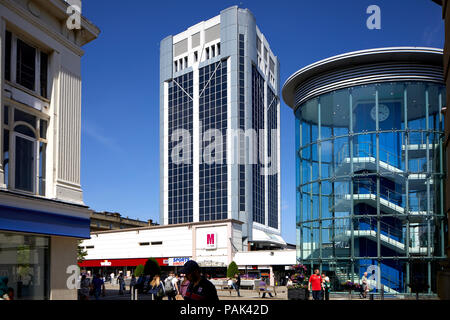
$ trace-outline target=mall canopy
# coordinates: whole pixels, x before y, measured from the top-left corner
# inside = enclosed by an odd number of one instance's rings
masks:
[[[257,229],[253,229],[253,240],[252,242],[260,244],[270,245],[278,247],[286,247],[287,245],[286,243],[280,235],[278,235],[261,230]]]

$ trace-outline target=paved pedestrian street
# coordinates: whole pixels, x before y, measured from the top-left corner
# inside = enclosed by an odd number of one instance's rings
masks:
[[[265,298],[258,297],[258,293],[253,290],[240,290],[241,297],[237,297],[236,291],[234,289],[230,295],[229,291],[218,291],[219,299],[222,300],[287,300],[287,291],[285,287],[280,287],[276,297],[270,297],[267,293]],[[101,300],[131,300],[131,296],[130,293],[128,285],[124,295],[119,295],[119,289],[117,285],[105,284],[105,297],[101,297]],[[143,294],[138,295],[138,300],[151,300],[151,295]],[[168,300],[165,296],[163,300]],[[90,299],[94,299],[91,296]]]
[[[241,289],[240,291],[241,297],[238,297],[234,289],[230,295],[229,291],[218,291],[219,299],[222,300],[257,300],[261,301],[270,300],[276,301],[287,300],[287,287],[277,287],[277,296],[271,297],[267,295],[265,298],[260,297],[256,291]],[[128,285],[124,295],[119,295],[119,289],[118,285],[112,285],[108,283],[104,285],[106,290],[105,297],[101,297],[100,300],[131,300],[131,297]],[[413,295],[401,295],[397,296],[389,295],[385,295],[383,300],[414,300],[417,298]],[[330,296],[330,300],[350,300],[350,295],[345,293],[332,293]],[[152,300],[151,295],[143,294],[138,295],[138,300]],[[438,300],[438,298],[434,296],[421,296],[419,300]],[[358,301],[364,301],[358,294],[352,294],[351,300]],[[374,300],[381,300],[380,295],[374,296]],[[370,301],[369,296],[365,300],[366,301]],[[167,301],[167,296],[162,299]],[[94,297],[90,297],[90,301],[94,299]]]

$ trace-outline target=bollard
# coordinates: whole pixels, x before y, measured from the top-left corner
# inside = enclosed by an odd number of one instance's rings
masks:
[[[370,300],[374,300],[374,294],[370,294]]]
[[[381,300],[384,300],[384,286],[385,285],[381,284],[381,293],[380,291],[381,295]]]
[[[134,289],[134,293],[135,291],[134,296],[135,299],[133,300],[137,301],[138,299],[138,289]]]

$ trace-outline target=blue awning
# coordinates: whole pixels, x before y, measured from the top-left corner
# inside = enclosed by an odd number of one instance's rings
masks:
[[[87,219],[59,214],[52,213],[19,208],[0,205],[0,230],[41,234],[58,236],[71,237],[86,239],[90,239],[90,219]]]

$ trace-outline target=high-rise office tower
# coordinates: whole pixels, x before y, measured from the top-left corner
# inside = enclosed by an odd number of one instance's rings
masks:
[[[280,198],[279,105],[279,64],[266,39],[257,26],[251,11],[234,6],[222,11],[219,15],[207,21],[201,22],[174,36],[169,36],[162,40],[160,51],[160,210],[161,225],[223,220],[230,219],[243,222],[235,224],[242,230],[242,248],[245,250],[252,245],[256,248],[264,248],[286,245],[280,234]]]

